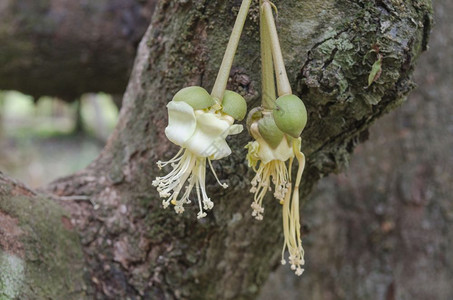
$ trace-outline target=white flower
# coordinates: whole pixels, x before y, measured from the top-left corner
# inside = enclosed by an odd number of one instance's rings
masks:
[[[303,154],[300,150],[301,138],[292,138],[285,134],[279,144],[275,147],[271,147],[261,135],[258,126],[258,122],[254,122],[250,127],[250,131],[255,140],[246,146],[249,151],[247,157],[249,164],[256,173],[255,177],[251,181],[252,187],[250,192],[254,193],[254,200],[251,206],[253,210],[252,215],[258,220],[262,220],[264,210],[262,202],[267,192],[271,190],[271,180],[274,187],[274,196],[282,205],[284,241],[281,264],[287,264],[284,256],[286,248],[288,249],[291,268],[298,275],[303,274],[304,256],[304,251],[302,247],[300,232],[299,201],[299,186],[302,174],[305,164],[305,158]],[[292,180],[290,172],[294,158],[298,159],[299,167],[293,193],[291,196],[292,186]],[[286,163],[289,159],[289,164],[287,168]]]
[[[251,181],[252,187],[250,192],[254,193],[254,201],[251,206],[253,210],[252,214],[258,221],[263,219],[262,214],[264,210],[262,206],[262,202],[267,192],[271,190],[271,180],[274,186],[274,197],[279,200],[282,205],[290,184],[289,174],[286,165],[286,160],[295,158],[293,148],[286,135],[284,135],[282,140],[274,150],[259,133],[258,122],[256,122],[251,125],[250,131],[256,140],[250,143],[245,147],[249,149],[247,157],[249,164],[256,173],[255,177]]]
[[[231,150],[225,140],[228,135],[239,134],[242,130],[242,125],[233,125],[234,119],[221,111],[221,107],[217,104],[208,109],[196,110],[190,105],[183,101],[172,101],[167,104],[169,120],[165,133],[169,140],[182,148],[170,161],[157,163],[160,168],[170,164],[174,169],[164,177],[158,177],[153,182],[162,198],[168,198],[162,201],[164,209],[172,203],[176,212],[181,214],[184,210],[183,204],[190,203],[189,196],[195,187],[199,208],[198,219],[206,216],[205,210],[210,210],[214,205],[206,193],[205,181],[207,160],[215,177],[221,186],[226,189],[227,185],[220,182],[212,167],[211,160],[218,160],[231,154]],[[186,181],[187,185],[181,197],[177,199]]]

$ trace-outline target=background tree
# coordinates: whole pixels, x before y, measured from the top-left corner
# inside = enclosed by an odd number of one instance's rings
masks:
[[[181,2],[161,1],[139,49],[117,127],[99,158],[83,171],[56,181],[38,193],[1,174],[0,189],[1,255],[0,259],[2,291],[6,297],[35,298],[143,298],[238,299],[254,297],[272,268],[277,264],[281,242],[280,211],[268,205],[264,222],[256,223],[250,215],[250,195],[245,194],[251,174],[245,164],[243,147],[249,139],[246,132],[230,142],[235,154],[215,165],[217,173],[228,182],[230,189],[225,191],[214,188],[214,178],[210,192],[217,206],[204,222],[195,221],[195,212],[189,210],[182,217],[160,208],[160,202],[151,183],[157,172],[154,164],[157,159],[168,158],[175,149],[165,138],[163,131],[166,125],[165,103],[183,86],[194,84],[211,87],[238,5],[229,1],[197,1]],[[346,164],[355,145],[367,136],[367,128],[379,117],[402,102],[414,85],[410,78],[416,57],[426,48],[431,22],[430,1],[325,1],[277,1],[283,50],[295,91],[305,102],[309,112],[309,124],[303,135],[303,151],[307,154],[308,163],[301,192],[306,196],[321,177],[340,169]],[[374,294],[374,288],[380,287],[379,278],[374,281],[375,268],[366,260],[353,260],[360,253],[376,254],[379,267],[390,268],[394,265],[374,243],[367,247],[370,233],[359,230],[363,220],[352,215],[348,222],[357,224],[349,240],[339,244],[334,235],[308,236],[306,249],[314,265],[308,264],[305,281],[321,284],[321,288],[305,289],[307,299],[323,298],[330,291],[331,297],[356,298]],[[255,5],[245,31],[229,87],[244,94],[251,108],[258,104],[259,68],[257,9]],[[337,252],[340,262],[343,253],[349,254],[343,273],[335,274],[335,268],[316,268],[317,259],[333,257],[329,253],[322,255],[320,249]],[[382,70],[369,87],[368,80],[372,67],[382,56]],[[311,201],[312,211],[329,212],[321,201]],[[437,290],[431,290],[431,297],[443,296]],[[372,202],[362,201],[361,205],[376,207]],[[306,216],[307,225],[317,220]],[[361,271],[350,277],[350,269]],[[406,237],[397,235],[395,239],[403,241]],[[371,278],[361,284],[357,283],[363,278]],[[344,290],[334,289],[341,285]]]
[[[91,1],[31,0],[18,1],[10,0],[3,0],[0,6],[0,90],[17,90],[33,96],[37,100],[42,96],[55,96],[67,101],[72,101],[78,98],[84,93],[101,91],[112,94],[120,94],[124,93],[138,44],[149,24],[155,6],[156,0],[111,0]]]

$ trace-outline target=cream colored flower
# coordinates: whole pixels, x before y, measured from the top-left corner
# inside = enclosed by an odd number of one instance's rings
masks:
[[[184,212],[184,204],[190,203],[191,192],[195,187],[199,208],[198,218],[206,217],[206,211],[212,209],[214,204],[206,193],[205,181],[206,175],[206,162],[208,162],[215,177],[221,186],[226,189],[227,185],[220,182],[212,167],[211,160],[218,160],[231,154],[231,150],[225,140],[226,136],[237,134],[242,131],[242,125],[234,125],[234,118],[222,112],[220,105],[215,104],[209,108],[203,109],[195,109],[185,101],[172,101],[167,104],[169,120],[165,133],[169,140],[182,148],[172,159],[166,162],[158,162],[159,169],[170,164],[174,169],[164,177],[158,177],[153,182],[162,198],[167,198],[161,203],[165,209],[172,203],[177,214]],[[187,181],[184,192],[182,190]]]
[[[283,217],[284,243],[282,253],[282,264],[287,264],[284,255],[287,248],[289,255],[289,263],[297,275],[303,274],[304,256],[300,234],[299,197],[299,186],[306,159],[300,149],[301,140],[300,137],[296,139],[284,134],[279,143],[274,148],[263,137],[259,129],[259,120],[250,126],[250,131],[255,140],[246,146],[249,151],[247,157],[249,164],[254,170],[256,174],[251,183],[252,185],[250,192],[254,193],[254,200],[251,206],[253,210],[252,215],[258,220],[262,220],[264,211],[262,202],[267,192],[272,190],[271,181],[274,187],[274,196],[280,203],[283,207],[282,211]],[[291,196],[292,187],[291,168],[295,157],[299,163],[299,167],[293,193]],[[290,161],[287,167],[286,161]],[[270,130],[271,126],[265,129]]]

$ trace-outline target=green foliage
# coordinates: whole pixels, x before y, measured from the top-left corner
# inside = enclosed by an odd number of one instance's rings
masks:
[[[3,101],[0,107],[3,120],[3,130],[7,137],[28,139],[32,137],[49,137],[59,135],[69,134],[73,132],[75,126],[77,110],[76,103],[68,104],[57,99],[48,97],[41,97],[35,104],[32,97],[13,91],[1,92]],[[81,97],[82,104],[81,115],[86,130],[94,135],[98,135],[99,127],[104,127],[105,135],[112,131],[116,123],[118,115],[118,110],[109,95],[100,93],[93,95],[86,95]]]

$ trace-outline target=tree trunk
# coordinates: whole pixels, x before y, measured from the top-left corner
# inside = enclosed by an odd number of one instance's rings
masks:
[[[80,296],[85,294],[89,287],[83,275],[86,267],[80,242],[71,222],[71,217],[53,198],[44,196],[9,178],[0,172],[0,299],[80,299]]]
[[[46,189],[71,216],[71,223],[63,221],[58,226],[72,225],[79,236],[84,255],[84,273],[73,272],[74,282],[86,282],[87,289],[78,289],[78,298],[117,299],[249,299],[257,296],[260,287],[279,260],[282,238],[280,207],[269,200],[263,222],[256,222],[251,216],[250,205],[253,197],[243,192],[250,188],[252,173],[246,165],[244,145],[251,139],[246,132],[229,141],[234,154],[214,164],[217,174],[231,187],[226,190],[217,189],[214,178],[208,178],[208,191],[216,206],[207,218],[197,222],[195,208],[189,209],[181,216],[161,208],[161,201],[151,183],[159,173],[155,165],[156,160],[168,158],[177,150],[165,137],[166,115],[165,105],[179,88],[195,84],[211,88],[234,20],[239,1],[161,1],[140,46],[126,93],[117,127],[99,158],[83,171],[53,183]],[[302,148],[308,159],[300,194],[306,197],[316,182],[328,173],[340,170],[348,161],[354,146],[366,137],[367,128],[378,118],[401,103],[414,85],[410,78],[416,58],[426,47],[431,21],[430,1],[343,1],[327,0],[306,2],[292,1],[274,1],[279,9],[279,26],[283,51],[294,90],[305,101],[309,114],[309,123],[302,136]],[[259,73],[258,9],[255,2],[244,32],[229,87],[244,94],[250,108],[258,105]],[[382,74],[367,88],[369,73],[379,54],[383,56]],[[39,290],[30,274],[18,281]],[[10,218],[22,219],[4,204],[0,209]],[[321,273],[309,263],[305,272],[319,277]],[[360,287],[351,287],[351,294],[358,295]],[[11,199],[4,195],[1,203],[11,203]],[[25,270],[30,258],[24,255]],[[41,242],[45,243],[50,237],[43,235]],[[309,235],[307,241],[316,240],[316,236]],[[21,298],[32,297],[24,291]],[[321,210],[326,210],[318,200]],[[313,261],[316,253],[310,253]],[[14,254],[15,250],[3,251]]]
[[[33,96],[37,99],[43,95],[56,96],[72,102],[83,93],[100,91],[113,94],[122,94],[126,87],[137,46],[149,23],[156,0],[113,0],[91,1],[41,0],[1,0],[0,10],[0,90],[17,90]]]

